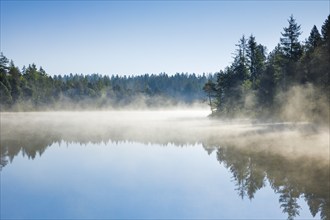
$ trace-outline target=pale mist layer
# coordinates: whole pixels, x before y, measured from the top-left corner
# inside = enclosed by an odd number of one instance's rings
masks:
[[[126,141],[166,145],[170,143],[179,146],[200,143],[207,150],[225,147],[237,148],[243,151],[261,152],[284,156],[289,159],[304,158],[317,159],[320,164],[329,164],[329,129],[325,127],[318,127],[310,123],[304,122],[261,123],[245,119],[226,121],[214,120],[207,117],[210,112],[204,109],[184,110],[132,111],[102,111],[80,112],[41,112],[19,113],[1,113],[1,157],[11,157],[15,155],[7,155],[12,151],[31,150],[35,149],[40,154],[53,143],[60,142],[77,142],[82,144],[90,142],[96,143],[105,142],[121,142]]]

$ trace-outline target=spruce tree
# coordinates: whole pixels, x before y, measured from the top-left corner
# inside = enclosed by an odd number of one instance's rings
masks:
[[[216,90],[216,86],[214,82],[210,79],[209,79],[207,83],[204,85],[203,89],[205,93],[207,93],[209,101],[209,105],[211,109],[212,114],[214,112],[216,107],[215,108],[215,104],[212,100],[216,95],[217,91]]]
[[[330,16],[329,14],[323,25],[321,30],[322,36],[324,41],[329,41],[330,37]]]
[[[291,15],[288,21],[290,25],[286,28],[284,28],[284,33],[280,33],[282,34],[282,38],[280,38],[281,46],[281,48],[283,52],[283,61],[282,66],[283,74],[282,83],[282,87],[284,90],[288,89],[291,84],[297,81],[301,77],[297,71],[297,68],[296,63],[301,57],[303,53],[302,47],[299,41],[299,37],[301,34],[300,29],[300,25],[297,24],[295,18],[294,20],[293,15]]]
[[[20,98],[21,94],[21,74],[19,68],[15,66],[13,61],[11,61],[9,67],[9,74],[10,78],[9,81],[11,85],[12,91],[11,90],[11,95],[13,99],[14,102],[18,100]]]
[[[291,15],[288,21],[289,22],[289,26],[285,28],[284,29],[284,33],[281,33],[282,37],[280,40],[284,54],[287,59],[291,61],[296,61],[301,57],[302,53],[302,49],[301,45],[299,41],[299,36],[300,36],[302,32],[300,32],[300,25],[297,24],[295,18],[294,20],[293,15]]]
[[[321,29],[322,37],[322,43],[321,54],[322,64],[318,67],[321,69],[322,75],[321,79],[318,81],[321,81],[322,86],[327,92],[327,97],[329,101],[330,99],[330,16],[329,14],[323,25]]]
[[[321,40],[321,36],[316,26],[314,25],[312,29],[309,37],[306,43],[307,49],[309,50],[313,50],[319,45],[320,45],[322,38]]]
[[[257,47],[257,43],[254,36],[252,34],[249,38],[248,43],[247,58],[248,56],[248,64],[252,80],[253,82],[256,74],[256,59]]]
[[[247,51],[248,65],[250,73],[250,81],[251,79],[253,89],[257,89],[258,85],[258,80],[260,77],[260,75],[264,69],[265,61],[266,60],[265,53],[265,47],[259,44],[259,46],[257,43],[254,36],[252,34],[249,38],[247,47]]]
[[[7,74],[8,70],[8,66],[9,60],[2,54],[4,53],[0,53],[0,74]]]
[[[248,47],[247,40],[244,35],[243,35],[238,44],[236,44],[237,47],[235,56],[234,61],[232,65],[235,71],[235,76],[238,84],[239,84],[248,78],[249,72],[248,74],[247,61],[247,49]]]
[[[9,61],[1,52],[0,57],[0,104],[1,104],[8,105],[12,103],[11,88],[11,86],[8,79],[8,65]],[[0,105],[0,109],[4,108]]]
[[[322,37],[323,44],[324,44],[327,49],[328,53],[330,53],[330,16],[329,14],[323,25],[321,29]]]

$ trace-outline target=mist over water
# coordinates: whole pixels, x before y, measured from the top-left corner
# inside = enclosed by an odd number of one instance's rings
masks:
[[[181,149],[187,153],[186,159],[181,158],[182,162],[186,160],[197,163],[200,168],[194,167],[196,175],[202,175],[205,163],[194,157],[202,153],[197,149],[202,149],[205,153],[210,155],[210,160],[218,161],[218,169],[226,168],[235,187],[225,191],[235,192],[237,198],[255,199],[258,205],[258,196],[257,192],[264,188],[273,191],[277,197],[275,206],[289,218],[301,216],[329,218],[329,128],[302,121],[270,123],[256,121],[245,118],[233,120],[216,120],[206,117],[211,113],[206,109],[161,110],[84,111],[68,112],[37,112],[1,113],[1,173],[5,176],[26,157],[35,161],[40,160],[50,154],[56,155],[56,151],[62,152],[57,160],[63,160],[58,169],[74,169],[65,167],[67,155],[62,149],[66,147],[73,151],[72,160],[80,161],[84,146],[88,146],[91,161],[109,158],[101,163],[108,164],[118,155],[120,173],[127,172],[120,164],[131,160],[133,164],[140,163],[136,160],[148,161],[148,166],[157,166],[157,158],[164,160],[164,154],[156,153],[159,146],[172,152],[163,163],[164,168],[170,166],[174,161],[181,153],[177,149]],[[184,184],[179,181],[181,177],[170,177],[175,169],[170,171],[146,171],[133,166],[134,176],[138,175],[147,180],[157,172],[161,178],[171,178],[178,179],[171,184]],[[163,215],[158,216],[154,213],[151,217],[174,217],[191,218],[197,216],[201,218],[209,217],[220,218],[220,214],[209,215],[204,213],[200,215],[187,215],[167,212]],[[139,215],[136,211],[145,209],[141,208],[132,211],[136,216],[123,215],[122,217],[147,217],[151,215]],[[112,154],[100,155],[104,151],[102,146],[111,146]],[[213,187],[211,177],[202,177],[209,187]],[[180,175],[188,175],[191,171],[185,168]],[[235,216],[233,212],[221,217],[228,217]],[[44,162],[46,166],[52,166],[50,160]],[[266,211],[262,217],[272,217]],[[59,218],[72,217],[72,215],[64,215]],[[67,183],[74,188],[76,183]],[[149,161],[151,157],[155,157],[155,161]],[[160,187],[158,181],[154,187]],[[219,193],[226,189],[219,188]],[[101,217],[109,217],[108,213]],[[71,172],[81,172],[76,169]],[[115,218],[120,215],[110,215]],[[103,170],[99,175],[104,175]]]
[[[25,144],[29,143],[29,139],[44,137],[49,139],[49,143],[62,141],[86,143],[90,141],[102,142],[115,141],[131,141],[144,143],[167,144],[172,143],[178,145],[201,143],[210,146],[228,146],[243,147],[247,149],[253,148],[293,157],[301,156],[318,157],[323,162],[327,162],[329,153],[329,129],[325,127],[319,127],[314,124],[306,122],[291,122],[269,123],[255,122],[248,119],[239,119],[227,121],[208,119],[209,111],[205,109],[190,110],[118,111],[63,112],[43,112],[11,113],[1,113],[1,138],[2,146],[7,143],[18,141]]]

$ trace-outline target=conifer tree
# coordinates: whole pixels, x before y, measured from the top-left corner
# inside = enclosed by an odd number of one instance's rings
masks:
[[[265,60],[266,60],[265,54],[265,50],[264,46],[260,45],[261,44],[258,45],[253,35],[252,34],[249,38],[248,42],[247,51],[248,65],[250,73],[250,78],[252,82],[253,89],[257,89],[258,85],[258,78],[259,80],[261,74],[264,69]]]
[[[281,48],[283,52],[283,67],[282,71],[283,75],[282,80],[282,89],[287,90],[291,84],[298,80],[300,78],[299,74],[296,70],[296,63],[301,57],[303,53],[302,47],[299,41],[299,36],[300,36],[302,32],[300,32],[300,25],[297,24],[295,18],[294,20],[293,15],[291,15],[288,21],[289,22],[289,26],[285,28],[284,29],[284,33],[280,33],[282,34],[282,38],[280,38],[281,46]]]
[[[321,28],[322,37],[322,41],[321,54],[322,64],[319,68],[321,69],[322,75],[321,79],[322,83],[321,83],[323,88],[325,88],[327,92],[328,100],[330,99],[330,15],[328,15],[328,16]]]
[[[216,107],[215,108],[215,104],[212,99],[216,96],[216,86],[214,82],[213,82],[210,78],[206,84],[205,84],[203,88],[204,92],[206,92],[208,96],[209,101],[209,105],[211,109],[212,114],[214,112]]]
[[[324,42],[329,42],[330,38],[330,16],[329,14],[323,25],[321,30],[322,36]]]
[[[296,61],[301,57],[302,53],[302,49],[301,45],[299,41],[299,36],[300,36],[302,32],[300,30],[300,25],[297,24],[295,18],[294,20],[293,15],[291,15],[288,21],[289,22],[289,26],[285,28],[284,29],[284,33],[281,33],[282,37],[280,40],[284,54],[287,59],[291,61]]]
[[[241,84],[244,80],[249,78],[248,68],[247,63],[247,49],[248,47],[247,40],[244,35],[243,35],[238,44],[236,44],[237,47],[236,52],[232,66],[234,70],[235,74],[235,81],[238,83],[236,84]]]
[[[2,52],[0,55],[0,74],[2,78],[1,79],[5,77],[7,75],[8,71],[8,67],[9,59],[8,61],[7,57],[4,56]]]
[[[21,74],[19,68],[15,66],[13,61],[11,61],[9,67],[9,77],[10,75],[9,81],[11,85],[12,91],[11,90],[11,95],[13,99],[14,102],[18,100],[20,98],[21,94]]]
[[[321,36],[316,26],[314,25],[312,29],[309,37],[306,43],[307,49],[309,50],[313,50],[318,46],[321,44]]]

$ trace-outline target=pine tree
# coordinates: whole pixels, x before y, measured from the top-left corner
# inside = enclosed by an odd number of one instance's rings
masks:
[[[212,100],[216,95],[217,91],[216,90],[216,86],[214,82],[213,82],[210,78],[206,84],[205,84],[203,88],[204,92],[206,92],[208,96],[209,101],[209,105],[211,109],[212,114],[215,110],[215,104]]]
[[[324,44],[327,49],[327,52],[329,55],[330,51],[330,14],[327,19],[325,21],[321,29],[322,37],[323,44]]]
[[[12,91],[11,90],[11,95],[13,99],[14,103],[15,102],[20,98],[21,94],[21,74],[19,68],[15,66],[13,61],[11,61],[9,67],[9,74],[10,78],[9,81],[11,85]]]
[[[329,43],[330,37],[330,16],[329,14],[323,25],[321,29],[321,30],[323,41],[327,42],[328,41]]]
[[[320,53],[321,45],[322,43],[322,39],[320,34],[316,26],[314,25],[310,33],[310,35],[306,41],[305,49],[305,53],[304,54],[298,62],[298,66],[296,71],[300,73],[298,80],[301,83],[311,83],[315,84],[317,81],[321,72],[319,69],[320,66],[322,66],[322,57]]]
[[[248,64],[252,80],[253,81],[255,77],[256,71],[256,59],[257,47],[257,43],[254,36],[252,34],[249,38],[248,43],[247,58],[248,56]]]
[[[2,52],[0,55],[0,74],[6,74],[8,70],[8,65],[9,61],[3,54]]]
[[[247,41],[248,41],[245,37],[245,35],[244,34],[240,40],[239,40],[238,44],[234,45],[238,47],[236,50],[236,56],[237,60],[240,65],[246,65],[247,61],[247,47],[248,49]]]
[[[299,36],[300,36],[302,32],[300,32],[300,25],[297,24],[295,18],[294,20],[293,15],[291,15],[289,21],[288,19],[289,25],[287,28],[284,28],[284,33],[281,33],[282,37],[280,40],[284,54],[287,59],[291,61],[296,61],[301,57],[302,53],[302,49],[301,45],[299,41]]]
[[[303,53],[302,47],[299,41],[299,37],[301,34],[300,29],[300,25],[298,25],[292,15],[291,15],[289,21],[288,19],[289,25],[287,28],[284,28],[284,33],[280,33],[282,34],[282,38],[280,38],[281,46],[281,48],[283,52],[283,58],[282,69],[283,71],[282,86],[284,90],[288,89],[291,84],[297,81],[301,78],[301,77],[297,71],[297,67],[296,63],[301,57]]]
[[[265,61],[266,60],[265,53],[265,47],[259,44],[259,46],[257,43],[254,36],[252,35],[251,35],[248,41],[247,51],[248,65],[250,73],[250,78],[252,82],[252,85],[253,89],[257,89],[258,85],[258,80],[260,77],[260,75],[264,69]]]
[[[235,72],[235,77],[238,84],[239,84],[244,81],[244,80],[249,78],[249,75],[247,66],[247,50],[248,46],[247,44],[247,40],[244,35],[243,35],[238,44],[236,44],[237,47],[236,52],[232,66]]]
[[[309,37],[306,43],[307,49],[309,50],[313,50],[318,46],[321,44],[321,36],[316,26],[314,25],[312,29]]]
[[[327,92],[328,100],[330,100],[330,15],[328,15],[328,16],[321,28],[322,38],[322,44],[320,56],[322,60],[322,64],[319,67],[321,71],[322,75],[322,76],[319,81],[321,81],[322,86]]]
[[[11,88],[11,86],[8,79],[8,65],[9,61],[1,52],[0,57],[0,104],[3,104],[8,105],[12,103]]]

